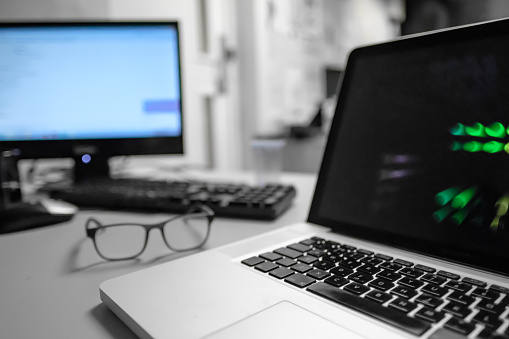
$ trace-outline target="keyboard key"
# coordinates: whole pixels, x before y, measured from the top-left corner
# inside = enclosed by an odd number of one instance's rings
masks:
[[[299,273],[297,273],[290,276],[283,281],[287,282],[298,287],[303,288],[312,284],[317,281],[311,277],[303,275]]]
[[[342,266],[338,266],[330,270],[331,273],[344,277],[348,276],[349,274],[353,273],[353,270]]]
[[[324,283],[316,283],[308,288],[309,291],[325,298],[373,317],[377,319],[397,327],[407,332],[416,336],[420,336],[427,331],[430,327],[429,323],[418,319],[402,316],[400,312],[380,305],[370,300],[359,297]]]
[[[414,300],[417,302],[434,309],[441,305],[444,301],[443,299],[426,294],[421,294]]]
[[[392,257],[387,255],[381,254],[375,254],[374,257],[387,261],[390,261],[394,258]]]
[[[438,276],[434,274],[427,274],[423,276],[422,275],[421,280],[434,284],[439,285],[440,285],[444,283],[447,279],[443,277]]]
[[[389,280],[381,279],[380,278],[372,281],[367,284],[370,286],[378,289],[384,291],[386,291],[394,287],[394,284],[388,281]]]
[[[312,249],[311,246],[308,246],[300,243],[296,243],[288,246],[288,248],[295,250],[302,253],[307,252]]]
[[[449,272],[441,270],[437,272],[437,275],[450,279],[455,280],[459,280],[460,278],[461,277],[457,274],[456,274]]]
[[[265,261],[259,257],[253,257],[246,259],[240,262],[242,263],[249,266],[254,266],[259,264]]]
[[[437,270],[436,269],[431,267],[419,264],[415,265],[415,267],[416,268],[428,273],[433,273]]]
[[[472,304],[475,300],[475,298],[471,296],[465,294],[458,291],[453,291],[449,296],[448,294],[447,299],[449,299],[468,306],[468,305]]]
[[[421,288],[421,291],[438,297],[441,297],[447,293],[448,293],[448,289],[439,286],[434,284],[428,283],[430,284],[428,284]]]
[[[273,252],[269,252],[262,254],[259,256],[265,259],[270,261],[274,261],[278,260],[282,258],[282,256]]]
[[[497,317],[499,316],[493,313],[482,310],[481,310],[476,314],[472,320],[474,322],[481,323],[488,327],[492,328],[493,329],[497,329],[502,324],[502,320]]]
[[[317,261],[318,261],[318,258],[309,255],[305,255],[298,258],[296,259],[299,260],[301,262],[308,264],[312,264]]]
[[[324,282],[333,286],[338,287],[342,286],[350,282],[349,280],[343,277],[334,275],[324,280]]]
[[[395,288],[390,291],[390,293],[391,293],[404,298],[409,299],[417,295],[418,293],[413,289],[402,286],[396,286]]]
[[[307,239],[299,242],[302,244],[309,246],[314,245],[312,244],[316,243],[317,240],[316,240],[312,238],[311,239]]]
[[[314,269],[308,272],[307,271],[307,275],[312,277],[318,280],[321,280],[326,278],[330,276],[330,273],[320,269]]]
[[[437,323],[444,318],[445,314],[444,312],[438,311],[428,308],[424,307],[419,310],[415,315],[415,317],[429,321],[433,323]]]
[[[456,302],[449,302],[449,303],[445,305],[443,309],[444,311],[452,314],[461,318],[466,318],[472,311],[471,309],[464,305]]]
[[[291,270],[287,268],[280,267],[278,268],[273,270],[269,272],[269,276],[270,275],[279,279],[283,279],[295,273]]]
[[[431,339],[465,339],[465,336],[463,335],[445,328],[439,328],[438,330],[431,334],[432,335],[428,338]]]
[[[263,263],[256,265],[254,268],[265,273],[270,271],[279,267],[279,266],[271,262],[263,262]]]
[[[489,312],[497,314],[499,317],[505,310],[505,305],[501,304],[496,304],[491,301],[492,300],[485,299],[481,299],[479,303],[475,305],[475,307]]]
[[[327,254],[322,257],[322,261],[330,262],[331,263],[335,266],[334,264],[341,260],[342,257],[340,255],[329,253],[331,254]]]
[[[344,287],[345,290],[355,294],[360,295],[370,290],[370,288],[364,285],[356,283],[357,282],[352,282]]]
[[[351,259],[344,259],[339,261],[339,264],[343,266],[351,269],[355,269],[357,267],[361,265],[361,263],[355,260]]]
[[[360,260],[361,262],[375,266],[380,264],[380,263],[384,262],[383,260],[378,258],[372,257],[365,257]]]
[[[327,261],[318,261],[314,263],[313,266],[320,269],[327,270],[331,269],[331,268],[335,267],[335,264]]]
[[[393,262],[400,265],[408,267],[415,265],[412,262],[401,259],[395,259]]]
[[[475,324],[470,322],[467,322],[462,319],[456,317],[452,317],[445,323],[444,327],[445,327],[454,331],[458,333],[462,334],[466,336],[472,332],[475,328]]]
[[[387,270],[396,271],[402,268],[403,266],[400,265],[393,262],[385,262],[381,264],[380,263],[380,267],[385,269]]]
[[[318,258],[322,257],[323,255],[327,253],[326,251],[318,249],[314,249],[316,250],[312,250],[308,252],[307,253],[307,254]]]
[[[398,285],[399,284],[416,289],[420,287],[425,284],[425,283],[419,280],[407,277],[403,277],[398,281]]]
[[[294,259],[298,258],[298,257],[302,256],[302,253],[298,251],[285,247],[275,250],[274,252],[289,258]]]
[[[413,278],[417,278],[423,275],[424,273],[424,272],[414,268],[409,267],[405,267],[401,269],[397,272],[406,275]]]
[[[495,300],[499,298],[500,295],[501,294],[492,290],[484,289],[480,288],[476,288],[472,293],[472,295],[480,297],[486,299],[495,301],[493,300]]]
[[[309,271],[313,268],[312,267],[306,264],[302,263],[298,263],[290,267],[293,270],[300,273],[304,273]]]
[[[287,258],[283,258],[281,259],[276,261],[276,264],[286,267],[292,266],[296,264],[297,262],[294,260]]]
[[[374,254],[374,252],[367,250],[363,249],[359,249],[356,251],[365,255],[370,256]]]
[[[372,290],[365,295],[366,298],[370,299],[379,303],[382,304],[392,299],[393,297],[389,294],[380,291],[374,290]]]
[[[465,293],[469,291],[472,287],[472,285],[466,283],[455,281],[448,281],[444,286],[448,288],[452,289]]]
[[[500,335],[491,329],[489,328],[484,328],[478,335],[477,333],[476,339],[507,339],[507,336]]]
[[[488,288],[491,290],[502,293],[509,294],[509,288],[508,288],[493,284]]]
[[[417,308],[417,304],[416,304],[405,299],[399,298],[396,299],[389,304],[389,306],[399,310],[405,313],[408,313],[412,311],[416,308]]]
[[[487,284],[486,282],[471,278],[467,277],[464,277],[462,280],[463,282],[471,284],[479,287],[483,287],[487,286]]]
[[[380,277],[386,279],[390,281],[395,281],[402,277],[401,276],[401,275],[388,270],[385,270],[377,274],[377,277]]]
[[[380,272],[381,270],[381,269],[372,265],[366,264],[363,265],[357,268],[357,271],[360,271],[373,275]]]
[[[363,272],[356,272],[347,277],[349,278],[348,279],[364,284],[372,280],[373,280],[373,276]]]

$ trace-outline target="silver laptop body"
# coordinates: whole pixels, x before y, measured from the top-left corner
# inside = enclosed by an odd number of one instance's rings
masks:
[[[509,20],[501,20],[427,34],[356,49],[350,55],[339,93],[337,106],[307,222],[290,226],[233,244],[203,252],[103,282],[100,287],[101,300],[141,338],[305,338],[327,336],[333,338],[479,338],[507,335],[509,305],[509,230],[507,224],[509,181]]]

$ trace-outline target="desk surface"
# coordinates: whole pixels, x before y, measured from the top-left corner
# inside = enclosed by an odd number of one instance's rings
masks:
[[[102,281],[194,253],[190,252],[177,254],[169,252],[158,233],[152,231],[146,251],[139,259],[123,262],[105,262],[98,257],[90,240],[86,238],[84,224],[88,217],[93,216],[105,222],[130,220],[134,221],[153,222],[164,219],[167,215],[161,213],[143,214],[97,210],[81,211],[69,222],[14,234],[0,235],[0,266],[2,271],[0,278],[0,336],[7,338],[135,338],[134,334],[111,312],[100,302],[98,286]],[[291,208],[275,221],[265,222],[218,218],[214,222],[210,239],[202,251],[239,240],[297,222],[306,220],[316,180],[315,175],[284,173],[281,182],[295,185],[298,193]],[[209,180],[251,182],[253,174],[247,173],[209,173],[198,173],[193,176]]]

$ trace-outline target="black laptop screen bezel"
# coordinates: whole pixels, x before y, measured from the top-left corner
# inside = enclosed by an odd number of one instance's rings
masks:
[[[494,21],[427,33],[416,36],[403,37],[397,40],[357,48],[350,53],[338,94],[337,105],[329,133],[328,141],[326,145],[308,218],[309,223],[329,227],[333,232],[348,236],[382,244],[421,254],[504,275],[509,277],[509,267],[504,259],[489,254],[489,250],[483,253],[473,252],[451,243],[446,246],[440,246],[430,241],[425,241],[408,235],[391,233],[370,227],[327,218],[320,214],[320,207],[322,203],[323,193],[328,184],[327,179],[333,157],[335,142],[343,127],[342,122],[345,111],[345,103],[355,72],[358,60],[389,51],[393,52],[408,49],[449,44],[464,39],[482,39],[489,36],[506,35],[509,39],[509,19],[503,19]]]

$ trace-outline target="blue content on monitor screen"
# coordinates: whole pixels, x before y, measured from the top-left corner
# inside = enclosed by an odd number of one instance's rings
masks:
[[[181,136],[182,131],[178,33],[173,25],[151,26],[8,27],[0,29],[0,141],[139,138]]]

